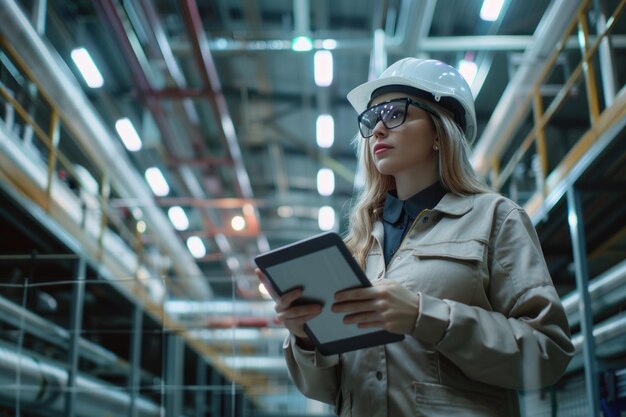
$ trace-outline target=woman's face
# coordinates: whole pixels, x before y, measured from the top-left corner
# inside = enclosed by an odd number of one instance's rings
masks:
[[[405,122],[401,125],[392,129],[387,129],[380,120],[373,129],[373,136],[367,139],[372,160],[380,174],[394,176],[397,182],[403,178],[426,178],[435,180],[437,173],[437,155],[433,148],[436,140],[436,131],[429,112],[409,104]],[[389,93],[377,97],[373,100],[370,107],[389,100],[407,97],[404,93]],[[418,101],[416,97],[408,96]]]

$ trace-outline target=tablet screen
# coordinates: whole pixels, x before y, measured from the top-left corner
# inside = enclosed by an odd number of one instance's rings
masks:
[[[339,339],[373,332],[377,329],[360,329],[355,325],[347,325],[342,323],[343,314],[331,312],[332,301],[323,303],[323,300],[328,299],[329,295],[344,289],[361,286],[360,282],[337,247],[329,247],[267,268],[267,272],[271,275],[274,281],[282,291],[286,292],[296,287],[293,282],[303,283],[303,297],[318,301],[324,304],[321,314],[307,323],[321,344]]]
[[[387,332],[379,328],[360,329],[356,324],[343,324],[344,313],[335,313],[331,311],[335,292],[347,289],[372,285],[348,250],[340,236],[332,232],[327,232],[271,251],[256,257],[255,261],[265,275],[271,288],[270,292],[281,294],[300,287],[303,291],[300,303],[318,303],[323,306],[320,314],[306,323],[305,328],[319,350],[324,354],[339,353],[371,346],[400,341],[405,336]]]

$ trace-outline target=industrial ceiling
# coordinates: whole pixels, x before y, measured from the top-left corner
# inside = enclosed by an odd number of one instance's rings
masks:
[[[155,324],[176,327],[208,354],[233,379],[247,372],[259,373],[276,385],[289,384],[279,351],[284,332],[273,320],[273,306],[261,292],[254,274],[254,255],[320,233],[318,214],[325,205],[334,209],[335,222],[331,229],[343,234],[353,192],[359,183],[353,140],[357,131],[356,116],[344,97],[350,89],[380,73],[385,66],[405,56],[439,59],[456,66],[460,60],[473,61],[477,69],[472,88],[476,100],[478,131],[472,162],[487,181],[493,181],[493,160],[511,161],[533,124],[533,113],[523,104],[556,46],[563,49],[540,91],[547,103],[553,100],[580,60],[580,44],[574,33],[561,45],[561,37],[582,6],[588,13],[594,33],[603,24],[601,19],[624,5],[616,0],[592,2],[508,0],[495,22],[480,19],[482,1],[474,0],[156,0],[1,1],[0,8],[3,60],[2,83],[47,123],[51,112],[37,107],[41,95],[58,106],[61,121],[57,141],[58,151],[70,164],[58,164],[58,179],[78,194],[83,205],[78,228],[63,222],[35,198],[3,186],[4,233],[19,238],[2,240],[3,253],[50,253],[73,252],[89,258],[97,276],[120,282],[122,294],[151,308]],[[580,80],[550,124],[550,149],[568,150],[589,126],[585,87]],[[542,224],[537,214],[538,230],[545,235],[546,256],[562,295],[573,288],[571,258],[562,244],[565,223]],[[531,155],[519,158],[509,181],[498,188],[524,205],[536,190],[536,164]],[[616,91],[624,85],[626,29],[622,18],[611,32]],[[72,50],[86,48],[103,77],[102,87],[89,88],[72,59]],[[320,88],[314,80],[314,53],[322,50],[332,52],[333,83]],[[323,113],[334,116],[333,146],[323,149],[316,144],[316,119]],[[105,320],[107,305],[117,308],[114,291],[92,287],[96,320]],[[128,150],[115,127],[124,117],[133,124],[141,140],[140,149]],[[333,171],[335,188],[331,195],[319,195],[316,179],[321,167]],[[161,170],[169,190],[157,196],[144,177],[151,167]],[[590,182],[609,182],[620,175],[623,145],[612,154],[613,177],[588,178]],[[179,207],[186,213],[187,227],[175,228],[167,214],[172,207]],[[27,259],[8,268],[4,263],[1,277],[20,277],[28,267]],[[107,225],[117,237],[84,231],[100,224],[104,199]],[[607,241],[614,223],[599,221],[596,247]],[[624,258],[618,255],[590,264],[598,274]],[[293,40],[302,35],[312,41],[311,50],[294,51]],[[70,287],[51,287],[46,295],[67,301]],[[73,267],[64,264],[48,269],[51,278],[73,273]],[[188,239],[200,241],[205,252],[191,256]],[[70,199],[59,192],[59,211],[71,212]],[[19,73],[26,71],[38,87],[34,87]],[[555,205],[555,212],[564,220],[565,208]],[[624,235],[612,241],[617,248],[624,243]],[[138,279],[139,287],[123,284]],[[28,70],[21,70],[18,54]]]

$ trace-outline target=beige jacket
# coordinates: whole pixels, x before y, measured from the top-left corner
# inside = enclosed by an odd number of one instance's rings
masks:
[[[423,210],[386,268],[382,251],[383,227],[380,222],[375,225],[373,234],[377,242],[367,259],[366,273],[370,280],[393,279],[420,295],[420,310],[414,329],[402,342],[326,357],[317,352],[300,349],[292,336],[285,341],[284,352],[292,379],[305,396],[334,405],[339,416],[372,417],[424,416],[507,417],[520,415],[516,389],[530,389],[552,384],[560,378],[574,353],[565,313],[551,281],[533,225],[525,212],[513,202],[497,194],[483,194],[461,197],[448,193],[433,210]]]

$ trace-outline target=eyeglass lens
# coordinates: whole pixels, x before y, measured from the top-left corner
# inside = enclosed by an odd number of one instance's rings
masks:
[[[359,128],[362,136],[365,138],[371,137],[376,125],[380,120],[387,129],[392,129],[399,126],[405,122],[408,105],[408,100],[398,100],[379,104],[370,108],[363,112],[359,118]]]

